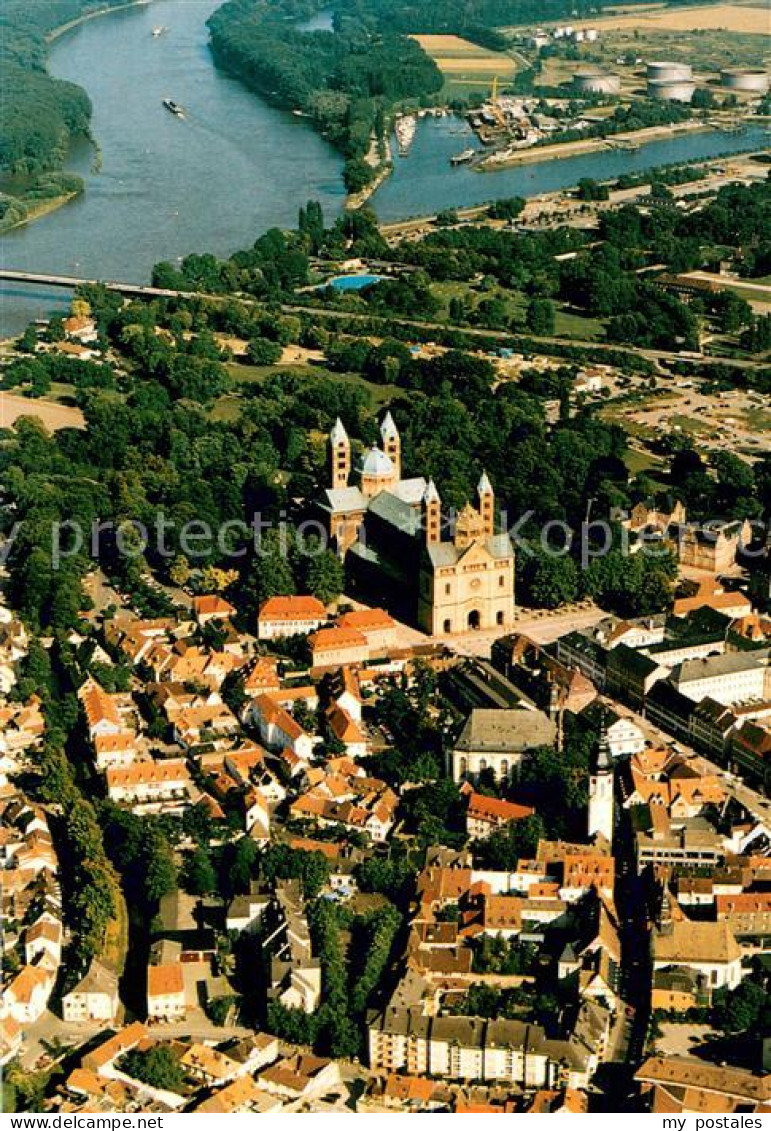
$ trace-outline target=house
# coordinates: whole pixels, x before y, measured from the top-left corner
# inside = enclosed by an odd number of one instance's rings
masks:
[[[362,664],[370,658],[370,649],[366,636],[357,630],[334,627],[320,630],[309,637],[312,655],[312,668],[317,669],[337,668],[342,666]]]
[[[223,1051],[206,1044],[194,1041],[180,1059],[179,1064],[192,1079],[206,1087],[212,1087],[228,1083],[240,1075],[241,1066],[237,1061],[233,1060]]]
[[[256,1114],[265,1115],[279,1112],[284,1104],[280,1098],[259,1087],[251,1076],[244,1076],[236,1079],[197,1104],[191,1111],[200,1114]]]
[[[610,755],[614,760],[629,757],[645,749],[646,742],[645,735],[641,729],[631,718],[620,715],[606,707],[593,705],[588,708],[583,717],[587,722],[602,730]]]
[[[192,608],[195,617],[199,625],[204,626],[213,621],[223,621],[228,620],[235,614],[236,610],[227,600],[216,594],[193,597]]]
[[[721,764],[726,764],[732,736],[738,721],[736,716],[729,708],[709,697],[705,697],[693,707],[690,722],[690,740],[693,746],[713,760]]]
[[[366,757],[369,747],[367,736],[359,722],[338,702],[330,706],[327,710],[325,716],[329,731],[336,741],[344,746],[347,756],[354,759]]]
[[[646,696],[655,683],[669,675],[669,669],[650,657],[622,643],[609,650],[607,661],[607,687],[609,694],[634,708],[641,708]]]
[[[691,739],[691,721],[694,704],[692,700],[673,687],[669,680],[665,679],[656,682],[646,695],[644,707],[645,717],[668,734],[679,741],[689,743]]]
[[[339,1062],[306,1053],[298,1052],[283,1058],[260,1072],[258,1078],[260,1086],[270,1093],[292,1101],[313,1099],[340,1087],[342,1081]]]
[[[78,697],[86,718],[89,738],[93,741],[97,735],[115,734],[125,729],[116,704],[116,697],[105,692],[103,688],[90,676],[78,690]]]
[[[83,1055],[81,1059],[81,1064],[84,1070],[103,1076],[116,1077],[115,1064],[118,1059],[148,1039],[148,1031],[145,1025],[139,1022],[134,1022],[113,1035]]]
[[[518,709],[474,709],[470,714],[451,754],[452,777],[456,781],[477,780],[480,774],[489,769],[497,780],[508,780],[516,776],[516,770],[528,750],[545,745],[552,745],[556,737],[556,725],[545,713],[536,710]]]
[[[361,633],[367,641],[370,657],[385,656],[398,645],[398,624],[384,609],[378,608],[354,610],[341,615],[337,621],[338,627],[344,630],[350,630]]]
[[[580,632],[574,631],[559,638],[556,642],[557,659],[566,667],[576,669],[598,689],[604,690],[607,674],[608,651],[601,644]]]
[[[643,1096],[649,1099],[651,1111],[658,1114],[688,1113],[703,1116],[713,1113],[722,1116],[741,1113],[766,1112],[771,1104],[771,1074],[752,1072],[742,1068],[715,1064],[699,1059],[671,1054],[665,1057],[652,1057],[645,1061],[635,1074],[635,1079],[641,1086]]]
[[[534,810],[530,807],[509,802],[477,793],[469,788],[467,795],[466,830],[470,838],[483,838],[512,821],[517,821],[533,814]]]
[[[164,963],[147,967],[147,1014],[150,1021],[170,1022],[184,1020],[186,1012],[185,994],[182,965],[178,963]]]
[[[770,674],[769,661],[770,649],[760,649],[751,651],[733,652],[682,662],[672,672],[671,683],[684,695],[696,702],[709,697],[726,706],[756,700],[761,701],[768,696]]]
[[[120,1003],[118,991],[118,978],[104,964],[93,958],[85,975],[62,999],[62,1016],[66,1022],[76,1022],[80,1021],[112,1023],[116,1019]]]
[[[25,962],[30,965],[37,963],[55,971],[59,966],[61,959],[63,930],[61,922],[53,917],[43,916],[27,928],[24,937]]]
[[[259,882],[252,880],[249,893],[235,896],[228,905],[226,917],[226,931],[254,933],[259,929],[262,919],[272,900],[271,895]]]
[[[255,697],[248,709],[250,720],[258,727],[261,741],[273,750],[281,750],[288,748],[304,762],[308,761],[318,740],[308,733],[285,708],[278,703],[273,695],[262,694]]]
[[[0,1019],[9,1018],[22,1026],[36,1023],[44,1013],[55,981],[55,971],[44,965],[24,965],[3,989],[0,995]]]
[[[193,782],[186,762],[182,759],[169,759],[164,761],[143,761],[124,767],[109,769],[106,774],[108,796],[113,801],[144,812],[172,812],[192,802]]]
[[[730,755],[732,761],[740,771],[765,788],[771,786],[771,729],[766,725],[746,721],[737,729],[732,732],[730,743]]]
[[[311,596],[276,596],[265,600],[259,608],[257,620],[259,640],[269,640],[297,635],[308,635],[321,627],[327,619],[326,609],[322,602]]]
[[[321,969],[319,959],[314,957],[308,924],[305,916],[300,886],[297,881],[278,881],[275,886],[274,896],[265,914],[261,935],[262,952],[267,958],[269,983],[268,998],[279,1002],[286,1007],[313,1014],[321,1001]]]

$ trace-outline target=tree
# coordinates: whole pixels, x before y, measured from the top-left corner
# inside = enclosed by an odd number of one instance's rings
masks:
[[[182,871],[181,882],[187,891],[195,895],[204,895],[215,891],[217,887],[217,877],[208,853],[201,847],[197,847],[188,857]]]
[[[262,337],[252,339],[247,348],[247,356],[251,364],[258,366],[267,366],[275,364],[282,358],[282,347],[276,342]]]
[[[555,314],[554,305],[550,300],[541,298],[532,298],[528,305],[526,317],[527,328],[533,333],[540,336],[547,336],[554,333],[555,323]]]
[[[536,813],[519,820],[507,822],[502,828],[496,830],[488,837],[478,843],[475,855],[483,866],[490,869],[509,872],[516,871],[518,860],[525,858],[532,858],[535,854],[539,841],[547,835],[543,819]]]
[[[248,892],[253,875],[258,853],[256,845],[247,837],[241,837],[232,848],[228,856],[227,865],[227,882],[231,891],[235,894]]]
[[[305,559],[306,565],[304,570],[305,580],[305,586],[310,593],[317,598],[325,605],[330,605],[339,597],[343,589],[344,577],[343,567],[339,557],[329,549],[318,552],[317,547],[312,556]]]
[[[127,1053],[121,1058],[120,1067],[127,1075],[152,1087],[173,1092],[180,1088],[184,1079],[184,1073],[170,1046],[165,1044],[155,1044],[145,1051],[134,1049]]]
[[[727,1035],[758,1031],[758,1022],[764,1012],[771,1013],[767,991],[761,983],[750,977],[743,980],[737,988],[731,991],[725,989],[716,991],[713,1009],[713,1025]]]

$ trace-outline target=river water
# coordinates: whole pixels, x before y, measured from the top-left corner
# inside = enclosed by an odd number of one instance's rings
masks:
[[[151,5],[134,7],[83,23],[52,44],[49,66],[53,75],[80,83],[88,92],[94,105],[93,132],[99,144],[98,172],[93,147],[82,141],[75,146],[68,164],[86,178],[86,194],[64,207],[0,239],[0,261],[9,268],[146,282],[154,262],[208,250],[221,256],[250,245],[267,227],[295,225],[299,206],[311,198],[321,201],[327,220],[339,214],[344,202],[341,158],[304,120],[271,107],[212,65],[205,22],[220,0],[155,0]],[[767,138],[758,126],[742,135],[706,133],[655,142],[634,153],[605,152],[520,166],[486,175],[449,165],[449,157],[473,143],[468,126],[457,118],[422,120],[408,158],[395,157],[395,170],[371,201],[381,219],[390,220],[511,195],[529,196],[576,183],[582,177],[605,178],[677,160],[695,159],[762,146]],[[29,321],[69,302],[65,293],[10,287],[0,290],[0,336],[20,331]],[[171,97],[186,108],[186,120],[179,120],[162,106],[163,97]],[[331,26],[328,13],[307,24],[307,31]],[[160,24],[169,30],[155,39],[151,29]]]

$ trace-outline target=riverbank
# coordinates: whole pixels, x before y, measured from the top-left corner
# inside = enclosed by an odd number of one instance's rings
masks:
[[[25,209],[25,215],[8,223],[0,220],[0,237],[14,230],[25,226],[57,210],[83,194],[83,188],[35,203],[27,202],[22,198],[12,198]]]
[[[56,28],[45,36],[46,43],[51,44],[68,32],[94,19],[110,14],[132,8],[148,6],[153,0],[127,0],[123,4],[111,6],[107,5],[102,8],[89,12]]]
[[[473,167],[480,172],[495,172],[501,169],[520,164],[570,158],[600,151],[640,147],[653,142],[674,138],[678,136],[711,131],[716,128],[705,122],[689,122],[671,126],[655,126],[625,133],[620,133],[607,138],[589,138],[568,142],[532,146],[526,149],[493,153]]]

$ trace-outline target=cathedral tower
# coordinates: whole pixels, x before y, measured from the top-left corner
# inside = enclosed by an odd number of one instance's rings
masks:
[[[494,534],[495,522],[495,500],[492,486],[486,472],[483,471],[477,489],[479,500],[479,512],[482,518],[485,535],[489,536]]]
[[[399,434],[390,411],[388,411],[381,424],[380,431],[384,452],[391,460],[395,470],[397,482],[401,479],[401,444]]]
[[[439,495],[433,480],[430,480],[426,488],[422,501],[424,533],[427,546],[433,545],[441,542],[441,503]]]
[[[347,487],[351,469],[351,444],[347,433],[340,419],[338,417],[330,433],[330,472],[332,489],[341,489]]]

